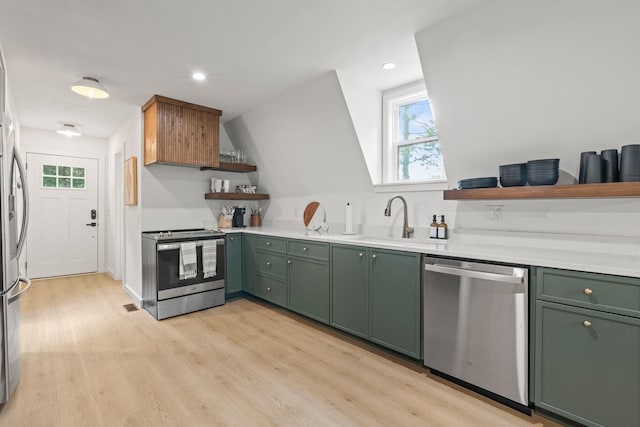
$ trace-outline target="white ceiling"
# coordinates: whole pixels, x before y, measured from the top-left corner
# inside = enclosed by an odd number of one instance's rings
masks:
[[[160,0],[3,0],[0,9],[0,44],[4,53],[11,89],[21,126],[54,130],[63,122],[77,124],[84,135],[109,137],[129,115],[155,93],[223,110],[223,121],[234,118],[287,90],[332,69],[361,76],[361,81],[381,90],[421,78],[421,70],[413,34],[472,6],[483,0],[241,0],[237,1],[203,0],[172,1]],[[89,100],[72,93],[69,85],[83,76],[97,77],[112,94],[108,100]],[[196,69],[208,75],[206,82],[194,82],[190,76]],[[382,71],[381,64],[389,61],[398,62],[394,71]]]

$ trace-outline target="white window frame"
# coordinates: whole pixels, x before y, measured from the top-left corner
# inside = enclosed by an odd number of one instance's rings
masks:
[[[398,181],[397,176],[397,146],[412,144],[431,141],[434,137],[416,139],[400,144],[394,144],[394,133],[398,127],[396,109],[403,105],[423,99],[428,99],[425,83],[421,81],[412,83],[383,92],[382,139],[382,166],[382,183],[375,186],[375,192],[414,191],[438,191],[447,189],[446,171],[445,179],[437,180],[407,181]]]

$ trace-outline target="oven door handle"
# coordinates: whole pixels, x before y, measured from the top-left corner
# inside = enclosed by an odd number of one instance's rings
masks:
[[[168,243],[164,244],[158,244],[157,247],[157,251],[163,251],[180,249],[181,247],[181,243]],[[225,242],[224,239],[215,239],[216,243],[216,245],[221,246],[219,245],[224,245]],[[199,241],[195,241],[196,247],[200,247],[204,245],[202,240]],[[191,242],[182,242],[185,243],[193,243]]]

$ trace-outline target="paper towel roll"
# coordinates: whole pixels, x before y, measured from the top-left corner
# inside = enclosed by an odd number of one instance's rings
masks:
[[[345,234],[349,234],[353,233],[352,214],[352,206],[348,202],[345,209]]]

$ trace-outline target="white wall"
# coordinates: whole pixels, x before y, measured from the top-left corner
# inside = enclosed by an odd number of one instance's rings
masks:
[[[201,171],[197,168],[162,165],[142,166],[141,177],[142,175],[141,188],[144,192],[142,199],[142,231],[197,228],[202,228],[205,220],[217,220],[220,214],[222,205],[238,205],[250,207],[256,206],[256,203],[251,203],[232,201],[204,200],[204,194],[210,191],[210,179],[214,177],[230,180],[230,191],[235,191],[235,186],[250,183],[248,174],[212,171]],[[220,144],[222,149],[234,148],[222,126],[220,130]]]
[[[400,205],[394,205],[392,219],[383,215],[386,203],[392,194],[374,194],[371,180],[340,83],[335,72],[329,72],[225,124],[229,136],[235,145],[246,148],[258,165],[257,182],[261,188],[271,194],[271,200],[265,204],[265,222],[282,221],[302,225],[302,216],[306,204],[315,200],[325,206],[328,222],[332,225],[333,231],[341,231],[344,223],[344,207],[349,201],[354,207],[354,223],[365,232],[372,227],[387,234],[393,226],[395,235],[401,226]],[[451,214],[452,210],[447,211],[440,192],[403,193],[409,202],[409,219],[412,226],[427,227],[433,214]],[[379,126],[380,120],[379,115],[376,119]]]
[[[490,2],[419,33],[416,38],[425,78],[442,143],[446,169],[452,186],[461,178],[497,175],[497,165],[541,158],[559,158],[565,183],[577,176],[580,152],[620,147],[625,144],[640,142],[640,124],[636,104],[640,96],[640,56],[636,55],[640,31],[637,20],[640,15],[640,3],[633,0],[606,2],[594,0],[543,0],[535,2],[505,1]],[[458,202],[456,226],[460,227],[589,234],[640,235],[637,219],[640,201],[633,199]],[[486,221],[484,212],[486,204],[504,205],[504,221]]]
[[[117,223],[116,216],[124,209],[124,274],[123,287],[136,302],[140,303],[142,292],[141,233],[145,231],[202,228],[204,220],[218,219],[223,204],[235,203],[204,200],[204,194],[210,191],[210,178],[214,176],[230,180],[232,189],[237,185],[250,183],[247,175],[206,171],[201,171],[197,168],[160,165],[144,166],[142,147],[143,135],[143,116],[139,108],[135,108],[129,117],[116,133],[109,138],[109,180],[111,187],[116,181],[116,153],[121,152],[123,162],[133,156],[138,158],[138,205],[124,205],[115,199],[116,191],[114,187],[109,193],[110,216],[109,221],[109,230],[114,230],[110,237],[109,248],[109,270],[115,271],[117,239]],[[222,148],[234,148],[221,126],[220,142]]]
[[[106,180],[106,156],[108,144],[107,139],[81,136],[71,139],[52,131],[41,130],[23,127],[21,131],[21,149],[26,160],[28,153],[35,153],[76,157],[94,158],[98,160],[98,221],[101,225],[98,229],[98,272],[105,271],[106,236],[105,227],[102,223],[105,218],[105,203],[107,191]]]
[[[124,209],[124,243],[124,268],[123,287],[138,304],[141,300],[142,288],[141,241],[142,216],[141,201],[143,194],[139,184],[138,191],[138,205],[131,205],[119,206],[118,201],[114,199],[115,191],[110,192],[110,202],[112,217],[117,214],[119,210]],[[140,182],[142,159],[141,149],[142,145],[142,114],[139,108],[136,108],[120,128],[109,139],[109,155],[112,166],[110,170],[111,175],[110,182],[112,186],[115,181],[114,174],[116,169],[113,164],[115,153],[121,152],[123,162],[133,156],[137,156],[138,176],[138,184]],[[115,249],[115,236],[111,235],[114,243],[110,246]],[[111,222],[111,227],[114,227],[115,221]]]
[[[382,184],[382,152],[381,148],[382,138],[382,91],[363,82],[360,76],[344,71],[337,72],[339,81],[348,109],[367,167],[372,184]]]

